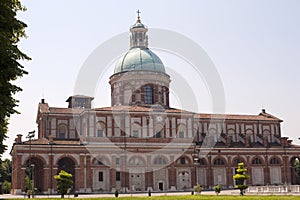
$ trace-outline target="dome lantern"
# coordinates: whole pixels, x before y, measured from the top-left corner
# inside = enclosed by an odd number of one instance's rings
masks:
[[[130,27],[131,36],[130,37],[130,46],[131,48],[136,47],[143,47],[147,48],[148,46],[148,38],[147,33],[148,29],[142,22],[141,24],[140,15],[141,12],[138,9],[137,14],[138,14],[136,23]]]

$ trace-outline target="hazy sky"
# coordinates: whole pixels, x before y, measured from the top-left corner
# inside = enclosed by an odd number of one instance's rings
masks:
[[[299,120],[300,84],[300,25],[300,1],[294,0],[259,0],[195,1],[107,1],[91,0],[87,1],[65,0],[40,1],[36,0],[23,0],[23,4],[27,7],[27,11],[19,15],[20,19],[28,24],[27,32],[28,38],[21,41],[20,48],[33,59],[29,62],[23,62],[29,74],[16,82],[24,90],[15,97],[20,100],[19,110],[21,114],[12,116],[10,120],[8,138],[5,143],[10,146],[3,157],[8,157],[13,141],[17,134],[27,135],[28,131],[37,130],[36,120],[37,106],[41,98],[45,98],[49,105],[55,107],[67,107],[65,100],[73,94],[75,81],[80,69],[87,58],[99,45],[120,33],[129,32],[129,28],[136,20],[136,10],[140,8],[142,22],[150,28],[168,29],[184,35],[200,45],[212,60],[222,79],[226,100],[226,113],[245,114],[257,114],[264,108],[270,113],[284,120],[282,124],[282,135],[290,137],[296,142],[300,132]],[[107,74],[107,80],[98,86],[94,107],[110,106],[110,93],[108,81],[108,76],[113,73],[113,64]],[[199,112],[211,112],[211,106],[209,94],[203,82],[200,78],[198,84],[193,83],[198,96]],[[162,52],[156,51],[163,61],[165,65],[172,69],[185,69],[185,63],[177,57]],[[170,99],[174,106],[179,106],[175,99]],[[151,35],[149,41],[151,49]],[[189,74],[189,69],[184,71]],[[99,67],[105,67],[99,63]]]

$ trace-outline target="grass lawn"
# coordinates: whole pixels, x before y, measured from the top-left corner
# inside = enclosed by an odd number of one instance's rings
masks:
[[[93,200],[97,199],[106,200],[118,199],[123,200],[130,200],[135,199],[140,200],[138,199],[144,200],[142,199],[165,200],[172,200],[176,199],[183,200],[195,200],[193,199],[205,200],[254,200],[300,200],[300,196],[290,196],[292,195],[284,196],[274,196],[276,195],[262,196],[250,195],[246,196],[228,195],[218,195],[220,196],[212,195],[204,195],[196,196],[198,195],[192,196],[193,195],[185,196],[166,196],[138,197],[122,197],[122,195],[121,195],[117,198],[113,197],[113,194],[112,197],[91,198],[74,198],[77,200],[88,200],[93,199]],[[55,200],[55,198],[48,198],[50,199],[43,198],[43,200]],[[68,199],[68,196],[65,196],[65,199]],[[58,198],[58,199],[62,200],[59,198]],[[72,197],[74,200],[73,196]]]

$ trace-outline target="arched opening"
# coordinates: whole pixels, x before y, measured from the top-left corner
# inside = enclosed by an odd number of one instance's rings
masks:
[[[58,175],[60,171],[63,170],[71,174],[72,174],[73,183],[73,188],[71,189],[77,188],[75,187],[74,186],[76,186],[75,177],[75,163],[71,158],[65,157],[63,158],[61,158],[58,162]]]
[[[29,190],[36,188],[37,191],[35,191],[39,194],[46,190],[44,187],[44,163],[40,158],[36,157],[32,157],[26,161],[26,175],[24,176],[28,176],[31,181],[32,179],[32,186],[29,182],[25,183],[25,188],[29,188]]]
[[[293,157],[290,161],[291,177],[291,184],[294,185],[299,185],[300,183],[300,177],[297,173],[297,168],[299,167],[300,169],[300,158],[296,157]]]

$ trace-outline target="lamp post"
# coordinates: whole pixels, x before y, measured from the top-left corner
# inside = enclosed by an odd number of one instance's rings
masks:
[[[29,132],[27,136],[25,137],[29,139],[29,165],[28,163],[29,169],[29,176],[28,187],[28,191],[30,188],[30,183],[32,179],[31,163],[31,141],[34,136],[35,138],[35,130],[30,132]],[[29,192],[28,198],[30,198],[30,194]]]
[[[193,157],[193,161],[195,168],[195,176],[196,186],[198,183],[197,168],[197,167],[200,163],[199,154],[199,150],[197,148],[197,144],[195,141],[194,152]]]
[[[33,164],[31,164],[32,174],[32,183],[31,187],[32,197],[34,197],[34,169],[35,165]]]

